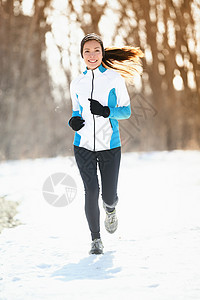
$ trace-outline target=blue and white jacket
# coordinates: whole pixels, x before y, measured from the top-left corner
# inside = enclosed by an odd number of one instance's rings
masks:
[[[85,126],[75,133],[74,141],[74,145],[85,148],[92,151],[100,151],[115,148],[121,146],[118,121],[120,119],[126,119],[130,117],[131,113],[130,100],[125,83],[125,81],[120,74],[113,70],[107,69],[101,65],[94,70],[88,70],[88,69],[72,81],[70,86],[70,90],[72,101],[72,116],[81,116],[85,121]],[[87,98],[91,98],[96,100],[104,106],[108,106],[110,109],[110,114],[108,118],[105,118],[101,116],[93,115],[90,110],[90,102]]]

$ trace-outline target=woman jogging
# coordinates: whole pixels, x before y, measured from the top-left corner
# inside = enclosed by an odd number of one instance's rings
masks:
[[[140,49],[128,46],[121,48],[112,47],[104,49],[103,43],[101,39],[98,35],[92,33],[86,35],[81,42],[81,55],[86,65],[86,70],[71,82],[70,89],[72,104],[72,116],[69,122],[70,127],[75,131],[74,144],[74,153],[76,162],[84,185],[85,193],[85,212],[91,234],[92,241],[90,254],[103,254],[103,246],[100,234],[100,214],[98,201],[99,197],[99,186],[97,174],[97,166],[99,167],[101,178],[101,186],[103,205],[106,213],[105,228],[110,234],[116,231],[118,224],[116,213],[116,206],[118,201],[117,190],[118,178],[121,155],[121,145],[119,131],[118,120],[123,119],[128,119],[131,114],[130,99],[126,87],[124,78],[131,79],[140,64],[139,58],[144,55]]]

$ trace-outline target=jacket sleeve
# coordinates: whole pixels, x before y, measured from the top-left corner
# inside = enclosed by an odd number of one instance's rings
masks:
[[[81,112],[79,103],[78,99],[78,95],[76,93],[76,85],[74,81],[72,81],[70,85],[70,92],[72,103],[72,117],[76,116],[80,116],[81,118]]]
[[[116,107],[109,107],[110,109],[110,113],[109,118],[116,119],[128,119],[131,115],[131,108],[129,95],[127,90],[124,78],[123,78],[120,76],[118,76],[116,81],[115,92],[116,93],[117,105]]]

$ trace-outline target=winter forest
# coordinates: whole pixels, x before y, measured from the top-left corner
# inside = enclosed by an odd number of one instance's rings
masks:
[[[140,47],[144,53],[142,78],[135,76],[133,85],[128,85],[131,101],[132,114],[131,118],[120,123],[123,152],[137,151],[168,150],[180,149],[199,150],[200,146],[200,6],[199,0],[94,0],[0,0],[0,138],[1,142],[0,153],[0,160],[20,159],[42,157],[49,157],[72,154],[73,133],[67,125],[68,120],[71,115],[71,101],[69,93],[69,85],[72,79],[85,68],[80,55],[80,41],[85,34],[95,32],[102,37],[105,47],[112,45],[116,46],[131,45]]]
[[[195,300],[200,299],[200,150],[200,0],[0,0],[0,300],[94,300],[133,300]],[[92,32],[101,36],[105,48],[111,46],[119,47],[126,46],[140,47],[145,56],[141,59],[143,70],[142,74],[133,76],[127,86],[131,102],[131,118],[119,120],[122,151],[117,189],[117,205],[111,213],[104,209],[104,186],[110,192],[116,183],[119,157],[111,148],[108,156],[101,161],[98,151],[94,151],[96,166],[86,154],[80,156],[79,167],[73,146],[74,131],[67,125],[72,113],[72,102],[70,98],[70,82],[87,68],[80,54],[80,42],[86,34]],[[103,250],[94,256],[91,247],[98,238],[92,241],[86,209],[86,198],[89,194],[80,175],[80,163],[83,167],[82,175],[92,180],[90,205],[97,201],[99,206],[90,209],[91,220],[99,221]],[[107,217],[115,219],[116,231],[110,234],[106,228]],[[107,84],[107,76],[98,87],[101,93],[101,87]],[[106,134],[101,126],[102,141]],[[89,62],[99,62],[92,57]],[[94,133],[98,132],[93,121]],[[122,101],[118,105],[123,109]],[[115,164],[109,164],[115,158]],[[99,151],[104,154],[109,152]]]

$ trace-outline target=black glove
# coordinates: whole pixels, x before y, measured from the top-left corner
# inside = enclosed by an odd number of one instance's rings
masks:
[[[110,114],[110,110],[108,106],[104,106],[100,104],[97,100],[94,100],[89,98],[88,100],[90,101],[90,109],[92,114],[102,116],[105,118],[107,118]]]
[[[85,124],[84,125],[85,120],[84,120],[80,117],[78,116],[74,116],[76,117],[72,117],[69,121],[69,124],[71,128],[75,131],[77,131],[81,129]]]

